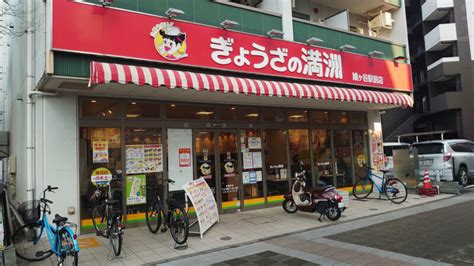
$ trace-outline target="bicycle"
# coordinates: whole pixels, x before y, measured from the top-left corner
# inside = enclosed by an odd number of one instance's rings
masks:
[[[368,167],[364,165],[367,171],[367,175],[359,179],[354,185],[352,190],[354,197],[358,199],[362,199],[366,198],[373,192],[374,186],[380,194],[385,194],[389,200],[397,204],[403,203],[407,197],[407,188],[403,182],[396,178],[392,177],[385,178],[385,175],[390,171],[386,170],[382,170],[383,176],[381,177],[372,173],[373,168]],[[380,187],[374,180],[374,176],[382,181]]]
[[[169,199],[165,202],[169,205],[167,214],[163,210],[163,206],[158,191],[159,186],[155,186],[153,193],[149,194],[153,195],[150,200],[147,200],[146,211],[146,224],[151,233],[157,233],[161,225],[163,216],[164,224],[163,222],[164,227],[160,232],[166,232],[167,228],[170,228],[170,233],[176,244],[182,245],[186,243],[189,233],[189,219],[186,212],[183,207],[178,204],[175,200]],[[176,183],[172,180],[168,179],[168,183]],[[147,189],[151,189],[151,187],[147,187]]]
[[[115,211],[112,207],[119,202],[116,200],[111,200],[111,184],[110,184],[101,187],[109,187],[107,192],[99,188],[102,188],[98,186],[96,191],[92,197],[96,202],[100,202],[93,208],[92,215],[92,219],[93,225],[96,231],[96,235],[104,237],[110,240],[110,244],[115,255],[115,256],[119,256],[121,252],[122,248],[123,238],[123,231],[124,227],[121,221],[122,215],[121,211]],[[118,181],[115,178],[111,181]],[[104,225],[104,220],[106,222]]]
[[[77,225],[67,222],[68,218],[56,214],[52,222],[57,225],[54,227],[49,223],[48,216],[51,212],[48,204],[54,203],[46,198],[46,192],[51,192],[59,188],[48,186],[43,192],[38,211],[42,211],[42,215],[41,219],[35,222],[25,224],[16,230],[12,237],[12,241],[15,246],[17,256],[25,260],[32,261],[40,261],[45,259],[54,254],[57,255],[58,265],[78,265],[78,257],[79,247],[76,233],[70,228],[74,226],[77,232]],[[41,238],[45,231],[48,241]],[[47,249],[45,244],[49,241],[51,249]]]

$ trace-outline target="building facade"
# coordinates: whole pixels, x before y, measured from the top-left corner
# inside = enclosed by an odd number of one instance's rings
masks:
[[[472,36],[474,30],[472,25],[474,1],[468,0],[457,1],[449,0],[411,0],[406,2],[406,6],[410,54],[415,92],[414,96],[415,104],[413,110],[389,111],[383,118],[384,130],[393,132],[384,136],[386,140],[392,141],[396,140],[396,136],[404,133],[441,131],[447,131],[444,137],[474,139],[474,127],[472,120],[474,113],[472,102],[474,98],[473,77],[474,40]]]
[[[13,136],[10,159],[19,163],[8,172],[16,185],[16,201],[35,197],[34,193],[49,184],[61,188],[51,197],[56,211],[66,214],[86,232],[91,228],[91,196],[100,184],[112,182],[114,197],[120,201],[126,223],[130,226],[143,224],[146,200],[151,188],[156,187],[166,197],[168,190],[162,181],[171,178],[177,182],[168,189],[178,196],[185,182],[203,177],[212,189],[221,213],[237,211],[280,204],[283,195],[289,191],[298,161],[303,161],[309,183],[323,182],[340,188],[351,187],[357,176],[363,174],[363,163],[379,169],[383,166],[382,136],[380,111],[398,107],[410,108],[412,104],[411,69],[407,59],[405,10],[401,1],[376,0],[349,4],[345,1],[210,1],[206,0],[166,1],[83,1],[53,0],[34,4],[34,21],[41,21],[26,39],[27,58],[39,57],[25,66],[9,62],[24,77],[35,77],[32,90],[15,83],[17,99],[11,101],[9,130]],[[26,50],[16,49],[11,57],[21,58]],[[24,44],[25,40],[17,39],[18,44]]]

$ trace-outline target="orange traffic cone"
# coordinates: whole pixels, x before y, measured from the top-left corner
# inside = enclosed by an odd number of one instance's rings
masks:
[[[438,194],[438,189],[433,187],[430,179],[428,170],[425,169],[423,177],[423,184],[421,188],[419,190],[419,195],[422,195],[433,196],[437,194]]]
[[[422,188],[425,189],[432,189],[432,186],[431,181],[429,175],[429,173],[427,169],[425,169],[423,179],[423,184]]]

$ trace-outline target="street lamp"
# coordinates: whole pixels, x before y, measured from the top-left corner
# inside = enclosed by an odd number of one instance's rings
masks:
[[[267,36],[269,36],[271,38],[278,37],[282,37],[284,34],[285,33],[279,30],[273,29],[271,29],[271,30],[267,32]]]
[[[227,29],[235,27],[241,24],[238,23],[238,22],[230,20],[225,20],[220,23],[220,24],[222,28]]]
[[[355,46],[347,44],[343,44],[345,45],[342,45],[338,48],[342,51],[353,50],[357,49]]]
[[[165,12],[165,13],[170,19],[180,15],[184,15],[185,13],[185,12],[179,9],[172,8],[168,8]]]
[[[308,39],[307,38],[306,43],[309,45],[320,45],[324,43],[324,40],[320,39],[321,38],[312,37]]]

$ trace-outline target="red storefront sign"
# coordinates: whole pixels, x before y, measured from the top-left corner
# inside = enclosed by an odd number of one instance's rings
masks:
[[[410,65],[344,52],[243,33],[160,17],[82,3],[77,3],[67,0],[54,0],[53,5],[53,50],[69,51],[145,60],[165,63],[178,64],[239,72],[349,84],[405,91],[412,91],[411,72]]]

